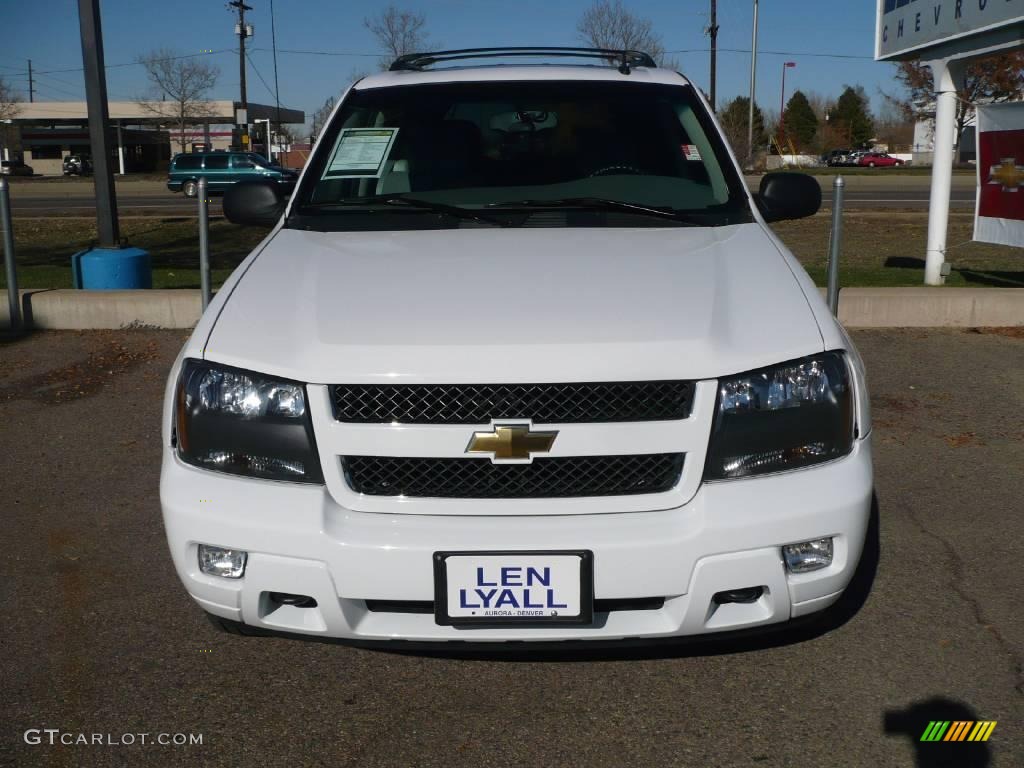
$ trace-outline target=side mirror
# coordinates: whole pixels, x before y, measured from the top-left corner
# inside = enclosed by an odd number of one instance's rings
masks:
[[[285,211],[285,199],[276,183],[263,180],[237,182],[229,187],[224,196],[223,209],[226,218],[233,223],[243,225],[274,226]]]
[[[814,177],[806,174],[778,172],[765,175],[762,179],[756,199],[762,214],[767,222],[804,218],[818,213],[822,200],[821,186]]]

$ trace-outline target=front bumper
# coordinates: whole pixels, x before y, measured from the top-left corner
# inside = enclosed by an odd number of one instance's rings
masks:
[[[168,540],[175,567],[188,592],[208,613],[265,629],[363,641],[404,640],[425,641],[608,640],[696,635],[776,624],[826,608],[836,601],[851,579],[859,561],[870,514],[872,487],[870,436],[856,444],[851,456],[825,465],[767,477],[703,484],[689,504],[664,511],[520,517],[359,513],[339,506],[324,487],[243,479],[196,469],[181,463],[169,447],[164,452],[160,494]],[[661,609],[599,612],[590,626],[538,628],[458,628],[436,624],[433,615],[369,610],[366,601],[429,601],[434,598],[432,553],[439,550],[521,550],[591,550],[594,554],[594,588],[596,600],[665,597]],[[787,574],[781,558],[781,545],[827,536],[835,537],[835,559],[830,567],[807,574]],[[249,551],[244,579],[220,579],[199,572],[196,552],[199,542]],[[715,604],[715,592],[761,586],[765,593],[754,603]],[[315,609],[281,605],[269,601],[271,591],[309,595],[317,601]]]

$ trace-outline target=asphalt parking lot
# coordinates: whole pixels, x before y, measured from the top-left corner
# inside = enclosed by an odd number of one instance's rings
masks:
[[[11,765],[595,766],[939,766],[1021,766],[1024,753],[1024,611],[1020,588],[1024,471],[1024,333],[1004,331],[873,331],[854,334],[869,367],[873,396],[878,522],[856,593],[826,626],[776,638],[680,646],[463,658],[359,649],[335,644],[217,635],[180,587],[166,549],[157,496],[160,404],[165,374],[185,336],[180,332],[49,332],[0,343],[0,499],[3,511],[3,632],[0,763]],[[60,745],[25,743],[30,728],[123,739],[123,734],[201,734],[201,745]],[[923,744],[918,739],[930,720],[993,720],[999,722],[987,743]]]

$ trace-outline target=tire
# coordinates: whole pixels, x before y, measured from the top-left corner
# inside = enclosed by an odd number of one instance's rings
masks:
[[[871,162],[867,165],[871,168],[875,168],[876,166],[877,165],[873,162]]]
[[[186,198],[195,198],[198,193],[198,185],[196,181],[192,180],[188,180],[182,185],[182,190]]]

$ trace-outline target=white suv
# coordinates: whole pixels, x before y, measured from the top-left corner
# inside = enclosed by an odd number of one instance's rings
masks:
[[[278,631],[365,641],[542,641],[670,637],[764,627],[823,610],[840,598],[860,560],[872,496],[870,422],[862,361],[807,275],[765,222],[814,214],[821,190],[811,176],[773,174],[751,195],[700,90],[641,53],[566,49],[491,49],[409,56],[353,85],[339,102],[289,202],[272,183],[254,182],[233,186],[223,203],[228,218],[240,223],[273,223],[273,230],[224,284],[173,366],[166,392],[160,497],[173,562],[189,594],[226,629]],[[593,66],[436,66],[458,58],[522,54],[595,56]]]

